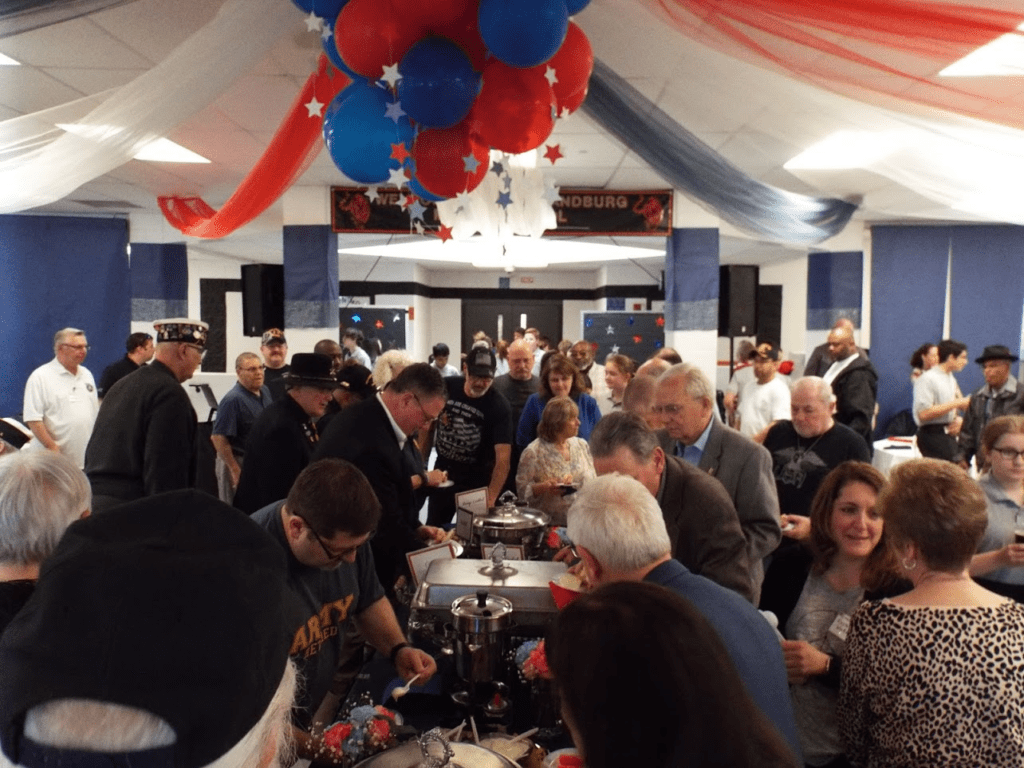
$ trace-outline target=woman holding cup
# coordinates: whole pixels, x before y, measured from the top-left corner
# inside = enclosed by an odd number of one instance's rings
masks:
[[[995,417],[984,429],[981,440],[984,473],[978,481],[986,496],[988,521],[985,533],[970,566],[970,574],[977,581],[992,591],[1024,603],[1024,502],[1024,415]]]

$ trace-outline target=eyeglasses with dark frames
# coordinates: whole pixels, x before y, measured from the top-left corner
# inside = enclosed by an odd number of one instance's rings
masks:
[[[343,548],[336,552],[331,550],[321,537],[303,517],[299,515],[294,516],[301,520],[317,541],[330,561],[339,561],[356,552],[362,544]],[[365,541],[368,541],[374,537],[377,530],[373,529]]]

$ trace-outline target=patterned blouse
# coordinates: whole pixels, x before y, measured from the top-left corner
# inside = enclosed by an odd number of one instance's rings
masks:
[[[865,603],[853,616],[847,639],[838,709],[839,726],[852,765],[876,768],[979,768],[1020,768],[1024,763],[1024,606],[1010,601],[995,607],[906,607],[882,600]]]
[[[544,494],[537,496],[532,491],[532,484],[553,480],[561,481],[568,476],[576,487],[596,475],[591,455],[586,440],[575,436],[567,441],[569,448],[569,460],[565,459],[554,443],[537,438],[525,448],[521,456],[516,477],[517,496],[529,505],[551,515],[551,525],[565,526],[566,522],[566,513],[573,500],[573,494],[563,495]]]

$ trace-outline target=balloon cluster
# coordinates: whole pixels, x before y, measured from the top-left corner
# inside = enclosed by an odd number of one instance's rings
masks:
[[[394,183],[400,173],[413,192],[427,200],[440,201],[477,188],[488,170],[489,148],[515,154],[538,148],[552,132],[556,118],[573,112],[583,103],[593,65],[592,49],[584,33],[568,18],[584,8],[588,0],[313,0],[293,0],[302,9],[328,21],[323,48],[333,63],[354,81],[334,98],[324,116],[324,139],[335,165],[348,177],[360,184]]]

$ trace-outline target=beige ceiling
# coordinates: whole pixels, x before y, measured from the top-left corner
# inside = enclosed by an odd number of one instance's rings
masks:
[[[753,178],[794,192],[864,199],[853,227],[880,220],[969,220],[879,176],[866,172],[820,173],[799,178],[781,167],[798,152],[842,125],[821,114],[809,114],[796,90],[783,93],[772,87],[779,75],[742,66],[675,33],[633,0],[596,0],[575,19],[589,36],[595,54],[683,125]],[[207,166],[133,161],[77,189],[65,199],[37,210],[85,215],[119,213],[156,215],[156,195],[194,193],[216,208],[228,198],[259,157],[319,55],[319,36],[306,32],[302,12],[296,9],[294,24],[253,71],[236,82],[210,106],[174,130],[168,138],[212,160]],[[107,11],[0,40],[0,52],[23,63],[18,67],[0,67],[0,120],[38,111],[126,84],[158,62],[215,15],[219,4],[213,0],[136,0]],[[581,112],[561,121],[548,143],[561,143],[565,156],[549,172],[558,185],[624,189],[663,188],[669,185],[640,159]],[[281,203],[229,238],[199,245],[205,252],[241,260],[266,261],[280,260]],[[794,257],[804,251],[750,240],[724,226],[723,262],[763,263]],[[348,183],[323,151],[297,184],[314,187]],[[991,77],[991,94],[1024,107],[1021,83]],[[630,244],[661,249],[664,242],[632,237]],[[384,239],[363,237],[350,241],[358,246]]]

